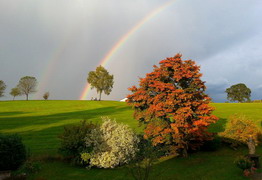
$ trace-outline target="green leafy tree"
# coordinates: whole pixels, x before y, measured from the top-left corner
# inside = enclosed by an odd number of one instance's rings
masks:
[[[28,100],[28,96],[31,92],[32,93],[36,92],[37,81],[35,77],[27,76],[23,77],[20,80],[18,85],[17,86],[19,90],[21,93],[21,95],[26,95],[26,100]]]
[[[238,84],[234,85],[233,85],[229,88],[227,88],[225,92],[227,93],[227,98],[228,100],[233,102],[235,101],[242,102],[240,103],[250,101],[251,91],[245,84],[241,83]]]
[[[16,98],[14,97],[21,95],[21,93],[19,89],[20,88],[15,87],[17,88],[12,88],[10,94],[11,95],[13,96],[13,100]]]
[[[6,88],[6,83],[5,85],[4,81],[0,80],[0,97],[2,97]]]
[[[109,95],[111,93],[113,86],[114,81],[113,80],[113,75],[110,75],[108,71],[103,67],[101,65],[95,69],[97,70],[89,72],[87,80],[90,85],[91,83],[91,89],[96,88],[97,92],[99,95],[99,100],[101,100],[101,95],[103,91],[106,95]]]

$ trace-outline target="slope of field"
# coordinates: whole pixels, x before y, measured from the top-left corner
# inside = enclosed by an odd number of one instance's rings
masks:
[[[77,123],[82,120],[97,122],[101,121],[101,116],[107,116],[120,122],[126,123],[135,129],[138,130],[137,122],[132,118],[132,110],[124,103],[109,101],[38,101],[8,101],[4,102],[0,102],[0,133],[17,133],[22,135],[24,142],[33,154],[41,154],[45,153],[52,154],[56,153],[59,143],[57,136],[62,132],[64,126],[70,124]]]
[[[34,156],[52,155],[57,154],[57,150],[59,146],[59,139],[56,137],[63,131],[63,127],[84,120],[95,122],[101,122],[101,116],[107,116],[120,122],[128,124],[138,132],[141,132],[141,128],[138,127],[137,121],[133,119],[133,110],[124,103],[111,101],[17,101],[0,101],[0,133],[17,133],[22,136],[24,142]],[[241,148],[238,152],[225,147],[215,152],[200,152],[192,154],[187,159],[181,158],[176,158],[159,163],[153,173],[154,179],[246,179],[241,175],[241,171],[233,164],[234,159],[239,155],[247,153],[247,148]],[[122,167],[110,170],[95,169],[87,170],[83,168],[78,168],[62,162],[56,161],[42,162],[42,169],[40,173],[30,178],[40,177],[43,179],[129,179],[127,175],[128,171],[126,167]],[[262,104],[246,103],[248,104],[233,104],[229,103],[225,104],[212,104],[216,109],[214,113],[221,119],[209,129],[213,132],[223,131],[226,122],[229,116],[236,113],[244,114],[251,118],[260,126],[262,117]],[[262,146],[257,148],[258,154],[262,155]]]
[[[246,116],[252,120],[260,127],[262,127],[262,103],[215,103],[211,105],[215,107],[215,109],[214,114],[218,117],[220,118],[219,121],[210,128],[210,131],[215,132],[219,132],[224,131],[225,125],[228,119],[231,115],[237,114],[241,114]]]

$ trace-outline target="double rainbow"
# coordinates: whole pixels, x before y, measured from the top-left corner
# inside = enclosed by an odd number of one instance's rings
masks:
[[[165,3],[159,7],[153,10],[142,19],[125,34],[121,37],[107,53],[104,57],[100,62],[98,66],[101,65],[101,66],[105,66],[107,63],[118,50],[132,35],[140,29],[140,28],[154,17],[171,5],[176,1],[174,0],[172,0]],[[87,96],[91,89],[91,85],[87,83],[84,89],[81,94],[80,99],[81,100],[86,100],[87,98]]]

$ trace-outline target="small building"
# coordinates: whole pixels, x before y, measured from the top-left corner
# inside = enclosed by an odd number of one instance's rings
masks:
[[[127,102],[125,101],[129,98],[125,98],[121,100],[119,101],[121,102]]]

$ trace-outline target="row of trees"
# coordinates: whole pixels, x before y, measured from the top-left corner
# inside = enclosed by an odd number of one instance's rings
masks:
[[[96,89],[98,94],[99,94],[99,100],[101,100],[101,96],[103,92],[108,96],[111,92],[113,87],[114,81],[113,82],[114,76],[109,74],[109,73],[104,67],[100,66],[98,66],[95,71],[90,71],[88,75],[87,82],[91,85],[91,89],[95,88]],[[37,81],[35,77],[27,76],[21,78],[17,86],[16,87],[11,89],[10,93],[13,97],[13,101],[14,100],[16,96],[24,95],[26,96],[26,100],[28,100],[28,98],[29,94],[37,92],[36,91]],[[6,90],[6,85],[4,81],[0,80],[0,97],[4,96],[5,88]],[[49,97],[49,92],[46,92],[43,96],[43,97],[46,101]]]
[[[96,89],[98,94],[99,94],[99,100],[101,100],[101,94],[104,92],[108,96],[111,92],[113,87],[114,81],[113,82],[114,76],[109,74],[109,73],[104,67],[100,66],[98,66],[95,71],[90,71],[88,75],[87,81],[91,86],[92,90],[94,88]],[[11,89],[10,95],[12,95],[14,100],[16,96],[25,95],[26,95],[26,100],[28,100],[28,94],[36,92],[36,89],[37,81],[35,77],[28,76],[24,76],[26,77],[21,78],[17,86],[16,87]],[[245,102],[250,101],[251,91],[245,84],[241,83],[238,84],[234,85],[233,85],[229,88],[227,88],[225,92],[227,93],[227,99],[232,102],[238,101],[239,102]],[[1,80],[0,81],[0,97],[2,97],[6,88],[6,84]],[[47,100],[49,97],[49,92],[46,92],[43,96],[43,98]]]
[[[11,89],[10,94],[11,95],[13,96],[13,101],[15,98],[16,97],[21,95],[25,95],[26,96],[26,100],[28,100],[28,98],[29,94],[34,93],[36,92],[37,82],[36,78],[34,77],[29,76],[25,76],[20,79],[19,82],[16,87]],[[4,81],[0,80],[0,97],[4,96],[5,88],[6,90],[6,83],[5,85]],[[43,97],[43,98],[47,100],[49,96],[49,92],[46,92]]]

